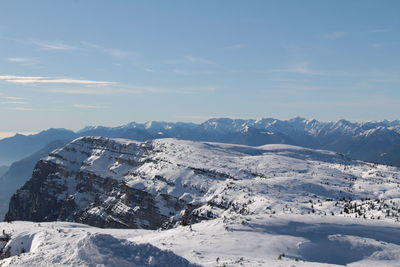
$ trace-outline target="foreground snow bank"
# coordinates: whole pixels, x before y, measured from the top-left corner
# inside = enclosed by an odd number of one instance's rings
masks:
[[[89,229],[84,226],[74,225],[78,228],[71,228],[70,225],[61,223],[53,223],[41,225],[23,222],[18,222],[6,226],[13,236],[11,241],[6,245],[5,250],[9,248],[12,256],[0,262],[0,266],[100,266],[116,266],[120,267],[151,266],[197,266],[189,263],[186,259],[176,255],[170,251],[162,250],[150,244],[138,244],[124,239],[120,239],[108,234],[96,233],[95,229],[90,229],[94,232],[88,232]]]
[[[139,242],[149,242],[159,247],[169,249],[191,261],[199,263],[205,266],[243,266],[324,266],[335,265],[366,266],[371,263],[377,266],[400,266],[400,224],[359,219],[330,216],[315,216],[283,215],[271,216],[266,215],[262,216],[242,216],[234,218],[203,222],[192,226],[190,230],[187,226],[158,233],[153,232],[130,239]]]
[[[73,223],[33,223],[27,222],[1,223],[0,228],[12,234],[13,239],[8,245],[13,247],[12,252],[13,257],[0,261],[0,266],[169,266],[193,266],[190,262],[205,266],[327,266],[333,265],[364,266],[370,265],[379,266],[400,266],[400,223],[331,216],[302,215],[263,215],[261,216],[235,216],[206,221],[190,226],[176,228],[164,231],[107,229],[101,229]]]

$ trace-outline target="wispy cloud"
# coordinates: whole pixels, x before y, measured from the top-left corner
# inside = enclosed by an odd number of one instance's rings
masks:
[[[45,77],[30,76],[26,76],[4,75],[0,75],[0,80],[3,80],[10,83],[23,84],[70,84],[93,85],[109,85],[116,84],[115,82],[105,81],[101,81],[85,80],[70,78]]]
[[[11,105],[25,105],[29,104],[28,102],[24,101],[2,101],[4,102],[0,102],[0,104]]]
[[[63,42],[48,42],[36,41],[32,41],[32,45],[33,44],[43,49],[48,50],[74,50],[79,48],[76,46],[64,44]]]
[[[21,97],[7,96],[0,96],[1,99],[10,100],[23,100],[25,99]]]
[[[118,49],[106,49],[105,51],[111,55],[111,56],[119,58],[124,58],[129,56],[133,53],[126,51],[125,51]]]
[[[83,48],[89,48],[97,50],[112,56],[112,57],[119,58],[125,58],[131,56],[136,56],[139,54],[138,53],[130,51],[127,51],[115,48],[108,48],[101,46],[101,45],[85,41],[82,41],[80,42]]]
[[[345,37],[347,34],[348,36],[348,32],[334,32],[332,33],[324,34],[323,37],[327,39],[337,39]]]
[[[220,88],[217,86],[193,87],[179,88],[153,87],[154,86],[129,85],[116,85],[114,86],[91,87],[79,88],[50,88],[46,89],[47,92],[52,93],[65,94],[88,95],[114,95],[135,94],[139,94],[172,93],[176,93],[185,94],[190,93],[209,92],[214,91]]]
[[[5,101],[0,101],[0,105],[1,105],[0,109],[7,110],[24,111],[33,110],[32,108],[28,107],[19,107],[22,105],[27,105],[30,103],[26,101],[22,101],[24,100],[24,98],[11,96],[4,96],[1,92],[0,94],[0,99],[4,100]]]
[[[209,64],[216,64],[216,63],[208,59],[200,57],[196,57],[191,55],[187,55],[186,57],[185,55],[185,59],[190,62],[192,63]]]
[[[301,63],[297,63],[292,65],[287,68],[281,69],[277,69],[267,70],[267,72],[285,73],[303,74],[310,75],[322,75],[326,74],[326,72],[318,71],[311,68],[310,69],[310,64],[307,62],[303,62]]]
[[[356,32],[350,32],[340,31],[329,33],[322,35],[323,38],[330,39],[339,39],[347,36],[351,34],[368,33],[382,33],[392,31],[389,29],[375,29],[371,30]]]
[[[143,70],[147,72],[155,73],[156,71],[154,69],[150,68],[144,68]]]
[[[24,107],[6,107],[2,109],[8,110],[19,111],[32,111],[33,109],[34,108]]]
[[[48,41],[26,40],[11,38],[4,37],[1,39],[12,41],[23,44],[34,45],[42,49],[47,50],[53,50],[66,51],[84,49],[94,49],[102,52],[112,56],[116,58],[125,58],[133,55],[135,56],[139,54],[131,51],[127,51],[115,48],[106,48],[98,44],[93,43],[84,41],[82,41],[78,44],[70,45],[72,44],[67,44],[61,41]],[[27,61],[29,58],[14,58],[9,61],[18,62]]]
[[[246,45],[241,43],[237,44],[234,44],[226,47],[227,49],[232,50],[238,50],[246,48]]]
[[[128,86],[126,89],[131,88],[138,91],[136,92],[145,93],[176,93],[185,94],[190,93],[211,92],[220,89],[220,87],[218,86],[208,86],[188,87],[177,87],[173,88],[163,87],[158,87],[138,86]]]
[[[58,41],[44,41],[28,39],[21,39],[10,37],[1,37],[1,39],[14,42],[20,44],[29,45],[33,45],[42,49],[47,50],[62,50],[60,51],[74,50],[79,49],[79,46],[66,44],[64,42]]]
[[[173,69],[172,72],[179,75],[206,75],[215,74],[215,72],[213,71],[207,71],[191,70],[175,69]]]
[[[385,44],[381,43],[374,43],[370,44],[371,47],[376,49],[379,48],[380,48]]]
[[[201,87],[192,87],[176,89],[171,91],[171,92],[182,93],[188,93],[205,92],[211,92],[219,90],[221,88],[218,86],[205,86]]]
[[[39,60],[37,58],[25,57],[14,57],[6,59],[11,62],[18,63],[25,65],[31,65],[38,64]]]
[[[90,42],[85,41],[81,41],[80,44],[85,47],[89,48],[98,49],[102,49],[102,47],[100,45]]]
[[[108,81],[100,81],[71,78],[48,77],[40,76],[28,76],[6,75],[0,75],[0,80],[8,83],[28,85],[34,86],[35,90],[38,90],[51,93],[84,95],[110,95],[156,93],[187,93],[208,92],[218,90],[219,86],[182,87],[164,87],[140,85],[122,84],[118,82]],[[0,97],[9,100],[21,100],[20,98],[3,96]]]
[[[283,90],[286,91],[317,91],[321,89],[320,87],[304,85],[278,85],[280,86],[276,86],[275,88],[281,91]]]
[[[369,31],[371,33],[380,33],[392,31],[389,29],[374,29]]]
[[[268,80],[271,80],[269,81],[275,82],[292,83],[297,83],[295,84],[302,83],[306,83],[310,81],[309,79],[301,79],[285,78],[272,78]]]
[[[108,108],[107,106],[93,105],[76,104],[75,104],[73,106],[74,108],[85,109],[104,109]]]
[[[62,94],[83,95],[106,95],[131,94],[140,93],[139,91],[120,89],[105,87],[102,87],[98,88],[50,88],[45,90],[50,93]]]

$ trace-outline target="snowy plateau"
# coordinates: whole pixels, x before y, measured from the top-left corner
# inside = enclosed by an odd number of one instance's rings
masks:
[[[141,142],[124,139],[111,139],[103,137],[81,137],[54,151],[37,163],[31,179],[12,196],[5,222],[0,224],[0,241],[1,255],[0,266],[329,266],[338,265],[361,266],[400,266],[400,168],[354,160],[334,152],[284,145],[251,146],[177,140],[167,138]]]

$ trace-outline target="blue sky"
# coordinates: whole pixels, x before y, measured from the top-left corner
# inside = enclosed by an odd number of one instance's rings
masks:
[[[94,0],[77,1],[8,0],[0,2],[0,132],[30,132],[52,127],[78,129],[88,125],[118,125],[132,121],[164,120],[200,122],[211,117],[255,118],[272,117],[283,119],[299,116],[324,120],[348,119],[357,120],[399,119],[400,107],[400,1],[326,1],[322,0],[308,1],[237,1],[233,0],[205,1],[108,1]]]

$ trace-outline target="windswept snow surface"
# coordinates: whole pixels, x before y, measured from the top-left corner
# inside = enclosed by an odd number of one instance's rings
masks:
[[[0,227],[12,235],[12,240],[5,246],[4,251],[10,247],[11,257],[5,259],[0,262],[0,266],[89,266],[113,266],[118,267],[163,266],[197,266],[170,251],[160,249],[150,244],[146,243],[138,244],[125,239],[117,238],[112,235],[112,231],[105,233],[98,229],[88,227],[84,225],[61,223],[48,223],[36,224],[25,222],[18,222],[10,224],[0,224]],[[134,230],[129,234],[134,235]]]
[[[149,230],[100,229],[79,224],[58,222],[46,223],[17,222],[0,224],[0,228],[12,234],[12,239],[7,246],[11,246],[12,257],[0,261],[0,266],[114,266],[118,267],[129,266],[296,266],[335,266],[339,265],[358,266],[400,266],[400,228],[398,223],[390,222],[381,222],[356,218],[310,215],[283,215],[243,216],[236,216],[205,221],[191,226],[181,226],[166,231]]]

